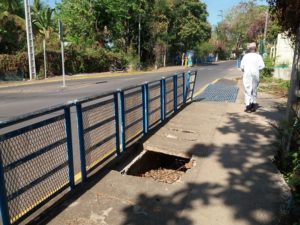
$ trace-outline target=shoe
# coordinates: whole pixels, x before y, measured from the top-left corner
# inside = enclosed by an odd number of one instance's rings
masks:
[[[244,111],[248,113],[251,113],[252,111],[252,109],[251,104],[249,105],[247,105],[245,110]]]
[[[252,103],[250,104],[251,108],[250,107],[251,112],[255,112],[257,108],[256,109],[256,104],[254,103]]]

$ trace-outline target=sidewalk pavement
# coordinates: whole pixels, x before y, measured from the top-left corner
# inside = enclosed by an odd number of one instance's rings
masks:
[[[172,184],[157,182],[150,178],[123,175],[117,170],[112,170],[91,188],[78,198],[65,203],[63,210],[48,223],[55,225],[139,225],[143,224],[162,225],[269,225],[278,223],[285,211],[290,196],[290,192],[282,177],[271,161],[275,150],[272,144],[275,138],[270,124],[282,118],[285,105],[285,99],[278,99],[273,96],[261,93],[259,97],[260,108],[254,113],[248,114],[244,112],[243,97],[241,81],[237,83],[240,89],[237,99],[235,103],[193,102],[172,118],[143,144],[145,150],[156,151],[178,156],[191,157],[195,165],[183,175],[180,180]]]

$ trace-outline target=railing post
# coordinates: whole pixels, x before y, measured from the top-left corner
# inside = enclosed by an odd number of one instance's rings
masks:
[[[182,81],[183,79],[182,83],[182,87],[183,97],[182,95],[183,100],[182,101],[184,105],[185,103],[185,83],[186,85],[185,76],[185,72],[183,72],[182,75]]]
[[[191,97],[191,102],[193,99],[195,88],[197,76],[197,72],[199,71],[195,71],[195,76],[193,86]]]
[[[70,108],[69,106],[65,108],[64,107],[65,121],[65,127],[67,142],[68,161],[69,173],[69,179],[71,190],[73,190],[75,186],[74,176],[74,172],[73,155],[72,137],[71,124]]]
[[[84,134],[83,124],[82,111],[82,107],[81,103],[77,103],[76,105],[77,119],[77,125],[79,142],[80,158],[81,164],[82,182],[86,182],[87,178],[86,164],[85,151]]]
[[[160,92],[161,96],[161,121],[164,121],[165,119],[165,108],[166,110],[165,103],[165,79],[163,76],[162,79],[160,81],[160,90],[161,94]]]
[[[186,89],[185,100],[185,104],[187,100],[188,100],[190,88],[190,78],[191,72],[189,71],[187,72],[186,83]]]
[[[148,122],[149,124],[148,118],[149,120],[148,114],[149,116],[148,107],[148,85],[146,82],[142,87],[142,94],[143,98],[142,96],[143,102],[143,131],[144,135],[148,133]]]
[[[120,89],[120,113],[121,113],[120,117],[121,127],[120,125],[121,131],[121,152],[124,152],[126,148],[126,138],[125,134],[126,130],[125,125],[125,110],[124,95],[124,91],[121,91]]]
[[[8,201],[7,196],[5,184],[4,170],[2,160],[1,151],[0,154],[0,203],[1,211],[2,221],[3,225],[9,225],[11,224],[10,221],[8,205]]]
[[[174,112],[178,111],[177,110],[177,74],[173,76],[173,86],[174,100]]]
[[[116,154],[119,155],[120,155],[120,144],[119,127],[119,99],[118,101],[119,96],[118,94],[119,92],[118,91],[114,93],[114,109],[115,125],[115,132],[116,132],[115,136],[116,140]]]

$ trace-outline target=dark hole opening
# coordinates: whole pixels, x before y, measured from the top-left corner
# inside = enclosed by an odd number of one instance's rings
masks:
[[[151,151],[148,151],[128,169],[126,173],[128,175],[143,177],[148,177],[153,179],[157,181],[168,183],[173,183],[179,179],[187,170],[192,168],[193,162],[189,159],[180,157]]]

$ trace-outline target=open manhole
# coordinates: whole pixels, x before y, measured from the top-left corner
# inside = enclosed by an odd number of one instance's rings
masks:
[[[145,151],[142,155],[137,158],[134,162],[125,172],[128,175],[143,177],[151,178],[157,181],[171,184],[180,179],[180,178],[185,172],[193,167],[193,161],[190,159],[180,157],[151,151]]]

